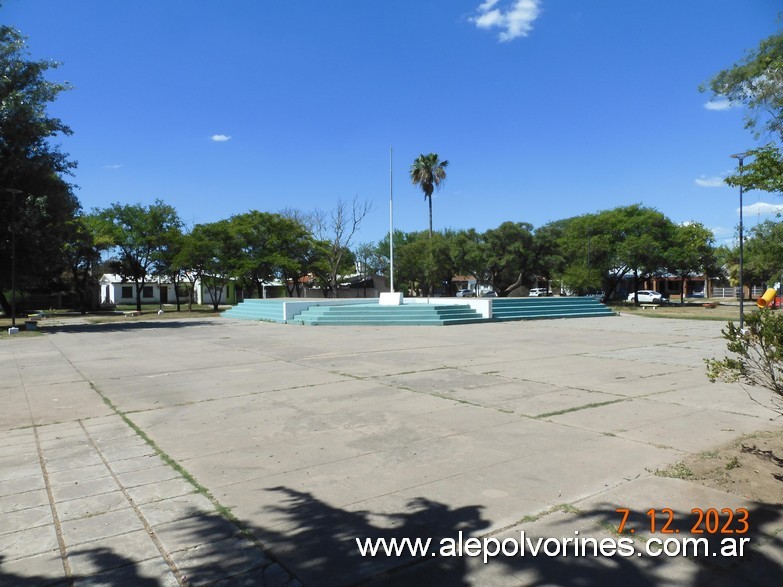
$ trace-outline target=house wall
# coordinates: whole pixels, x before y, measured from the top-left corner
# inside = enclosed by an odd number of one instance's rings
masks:
[[[223,287],[219,301],[219,305],[235,305],[242,299],[241,290],[235,283],[230,283]],[[197,289],[196,303],[203,305],[213,305],[214,301],[211,293],[205,284],[201,284]]]
[[[107,283],[100,283],[99,293],[101,305],[132,305],[136,303],[136,286],[133,282]],[[174,284],[169,283],[165,284],[154,283],[145,284],[141,300],[142,304],[158,304],[162,303],[173,304],[177,303]],[[188,295],[181,295],[178,300],[182,303],[187,303],[188,299]],[[163,300],[161,303],[161,290],[164,290]]]

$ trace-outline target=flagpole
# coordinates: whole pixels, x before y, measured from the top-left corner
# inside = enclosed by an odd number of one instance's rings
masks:
[[[394,254],[393,235],[394,231],[393,216],[393,188],[392,165],[393,148],[391,146],[390,149],[389,178],[389,202],[390,210],[389,214],[390,222],[389,238],[390,244],[390,291],[394,293]]]

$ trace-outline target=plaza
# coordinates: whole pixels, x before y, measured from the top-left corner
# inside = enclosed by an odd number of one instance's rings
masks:
[[[713,584],[769,584],[783,564],[780,509],[700,486],[692,481],[655,475],[688,455],[703,452],[750,432],[780,428],[780,420],[734,385],[708,382],[702,359],[725,354],[720,322],[617,317],[410,327],[305,326],[217,319],[179,319],[43,327],[44,335],[0,339],[0,584],[68,583],[96,585],[487,585],[588,584],[682,585]],[[646,512],[671,508],[684,531],[692,509],[749,510],[751,554],[741,559],[632,556],[494,556],[485,565],[480,557],[360,556],[355,539],[476,537],[497,539],[582,537],[616,538],[621,509],[629,510],[638,549],[652,537]]]

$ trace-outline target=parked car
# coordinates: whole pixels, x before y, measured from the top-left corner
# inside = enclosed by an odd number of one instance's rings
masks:
[[[529,292],[529,297],[539,297],[552,296],[553,294],[546,289],[548,288],[531,288]]]
[[[456,292],[456,297],[475,297],[475,292],[469,289],[461,289]]]
[[[651,290],[640,290],[637,292],[639,303],[662,304],[668,303],[668,299],[658,292]],[[634,302],[635,298],[635,293],[630,293],[627,298],[627,302]]]

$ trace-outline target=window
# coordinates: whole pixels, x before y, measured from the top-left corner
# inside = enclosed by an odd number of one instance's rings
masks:
[[[130,286],[122,286],[121,291],[121,298],[125,299],[134,297],[133,296],[133,288]]]
[[[153,287],[151,286],[146,286],[142,288],[142,297],[145,298],[152,298],[153,296]]]

